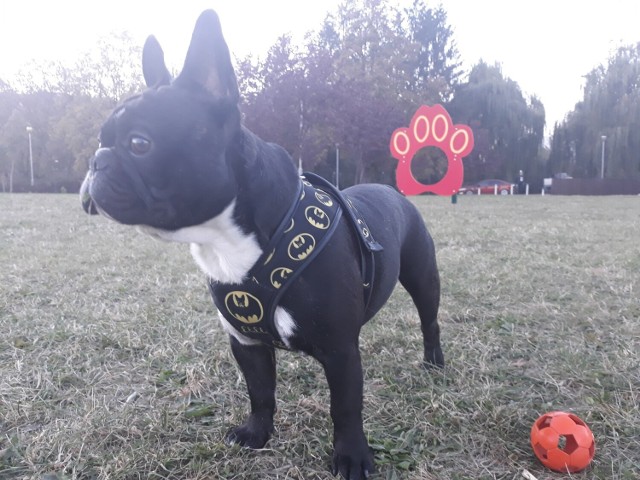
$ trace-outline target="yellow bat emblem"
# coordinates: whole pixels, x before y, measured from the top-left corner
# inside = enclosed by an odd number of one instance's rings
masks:
[[[310,206],[305,209],[305,217],[310,224],[316,228],[324,230],[328,228],[330,224],[330,220],[328,216],[320,207]]]
[[[227,294],[225,298],[225,305],[231,316],[244,323],[249,324],[259,323],[263,317],[263,308],[261,302],[254,296],[249,293],[241,291],[232,291]]]
[[[305,260],[314,249],[316,244],[315,238],[311,235],[307,233],[302,233],[293,238],[289,244],[288,249],[288,254],[291,259],[295,261]]]
[[[282,284],[288,277],[292,272],[292,270],[288,268],[284,267],[280,267],[275,269],[271,272],[270,279],[271,283],[274,288],[279,289],[282,285]]]
[[[317,200],[324,205],[330,208],[333,204],[331,197],[324,192],[320,190],[316,190],[315,195]]]

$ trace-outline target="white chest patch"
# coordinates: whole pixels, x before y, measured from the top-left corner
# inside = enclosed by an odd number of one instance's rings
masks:
[[[191,253],[197,265],[214,281],[225,283],[240,283],[260,256],[262,252],[254,234],[245,234],[233,220],[233,211],[235,207],[235,200],[224,211],[217,216],[199,225],[184,228],[174,231],[161,230],[145,226],[138,227],[143,232],[163,240],[190,244]]]
[[[233,213],[235,206],[234,200],[221,214],[199,225],[184,228],[174,231],[161,230],[146,226],[138,226],[139,231],[165,241],[184,243],[189,243],[191,253],[196,263],[207,276],[214,281],[224,283],[241,283],[251,268],[263,253],[254,234],[245,234],[233,220]],[[289,338],[294,334],[296,325],[291,315],[283,307],[277,307],[275,311],[274,325],[285,344],[289,346]],[[259,342],[245,336],[232,327],[221,314],[218,315],[224,329],[241,343],[247,345],[252,345]]]

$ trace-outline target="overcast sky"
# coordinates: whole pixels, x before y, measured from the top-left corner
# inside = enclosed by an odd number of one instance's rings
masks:
[[[8,79],[31,59],[54,59],[71,61],[88,48],[101,36],[113,31],[127,30],[140,45],[149,33],[155,34],[163,45],[169,65],[176,68],[181,66],[196,17],[205,8],[218,10],[227,41],[233,54],[240,57],[250,52],[261,56],[278,36],[288,32],[301,41],[304,32],[318,27],[328,11],[333,11],[340,0],[309,1],[301,0],[196,0],[177,1],[125,0],[90,1],[53,0],[0,0],[0,78]],[[490,63],[499,62],[505,75],[518,83],[526,94],[536,94],[546,107],[548,127],[561,120],[582,97],[583,75],[606,60],[620,45],[640,42],[640,0],[577,1],[571,0],[442,0],[465,67],[469,68],[481,58]],[[408,4],[410,0],[399,0],[399,4]],[[427,0],[429,6],[438,3]]]

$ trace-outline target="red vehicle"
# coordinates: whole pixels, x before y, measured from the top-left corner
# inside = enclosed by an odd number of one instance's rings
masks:
[[[506,181],[497,179],[488,179],[476,183],[461,187],[458,193],[470,195],[472,194],[491,195],[497,194],[502,195],[508,195],[512,193],[517,193],[517,189],[516,185]]]

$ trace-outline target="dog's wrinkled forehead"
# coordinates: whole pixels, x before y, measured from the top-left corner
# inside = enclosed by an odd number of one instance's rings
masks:
[[[193,92],[183,87],[165,87],[158,89],[149,89],[126,100],[112,112],[101,128],[100,139],[102,147],[109,147],[114,146],[118,134],[126,133],[132,128],[147,128],[149,123],[153,123],[153,129],[169,128],[174,132],[191,128],[197,130],[196,125],[213,125],[219,128],[230,119],[239,118],[239,110],[236,102],[228,98],[215,98],[202,91]]]
[[[102,126],[100,131],[99,138],[101,146],[109,148],[115,145],[118,133],[121,133],[132,127],[131,120],[131,114],[138,110],[144,99],[144,94],[139,94],[128,98],[121,104],[114,109]],[[129,122],[125,121],[129,116]]]

